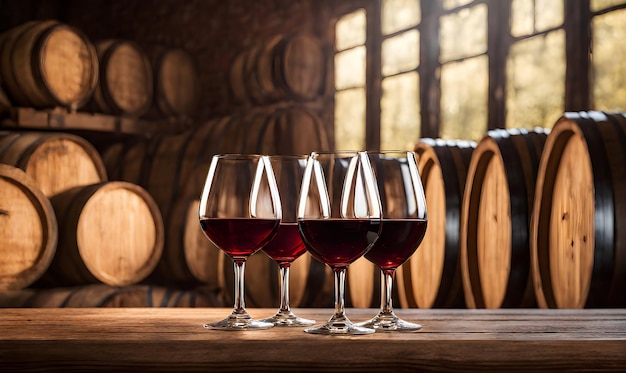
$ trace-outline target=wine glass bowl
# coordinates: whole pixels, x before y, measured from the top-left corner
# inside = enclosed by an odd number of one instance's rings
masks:
[[[307,159],[307,155],[278,155],[269,157],[274,171],[280,197],[282,209],[282,219],[276,236],[263,247],[263,251],[278,264],[280,271],[280,303],[279,310],[271,317],[260,321],[269,322],[277,326],[309,326],[315,324],[315,321],[299,317],[291,310],[289,302],[289,276],[291,263],[306,252],[306,247],[300,235],[298,228],[296,214],[299,193]]]
[[[203,325],[208,329],[229,330],[264,329],[273,327],[272,323],[254,320],[245,309],[244,278],[245,265],[248,257],[259,250],[276,235],[282,215],[282,211],[278,190],[270,161],[268,156],[235,154],[213,155],[201,197],[199,208],[199,218],[201,227],[206,237],[229,256],[233,261],[235,281],[234,292],[234,305],[232,313],[224,320]]]
[[[307,333],[337,335],[374,333],[373,329],[365,328],[354,325],[345,314],[344,296],[346,271],[349,265],[368,251],[379,235],[381,214],[381,208],[373,173],[367,155],[363,152],[313,152],[308,158],[302,184],[298,206],[298,227],[308,250],[314,258],[324,263],[333,269],[335,281],[335,310],[331,318],[324,324],[305,329]]]
[[[368,152],[368,157],[374,171],[382,208],[382,230],[379,238],[372,247],[365,255],[366,259],[377,265],[381,270],[381,305],[379,313],[371,319],[357,325],[365,327],[373,328],[377,331],[414,331],[422,328],[421,324],[411,323],[403,320],[396,316],[393,310],[392,299],[393,278],[398,267],[410,258],[420,244],[425,234],[428,221],[426,203],[421,180],[418,170],[415,154],[409,151],[387,151],[383,152]]]

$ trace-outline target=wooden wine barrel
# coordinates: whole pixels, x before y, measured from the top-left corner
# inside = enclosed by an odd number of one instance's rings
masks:
[[[566,113],[555,124],[546,142],[539,167],[533,218],[531,228],[531,254],[534,286],[539,307],[546,308],[623,307],[626,303],[626,178],[626,122],[623,115],[608,115],[598,112],[582,112],[578,113]]]
[[[155,48],[149,52],[154,78],[154,97],[153,102],[156,107],[163,117],[183,117],[188,118],[193,117],[197,109],[200,92],[200,83],[194,59],[189,53],[182,49]]]
[[[142,185],[143,180],[145,179],[144,170],[150,168],[145,164],[149,164],[151,160],[150,151],[150,142],[142,138],[136,138],[110,144],[102,153],[102,158],[110,180],[125,181],[135,184]]]
[[[530,257],[529,229],[535,190],[535,183],[540,156],[547,135],[545,130],[539,129],[532,131],[520,129],[490,131],[477,145],[471,157],[464,194],[461,218],[462,225],[461,236],[461,260],[465,301],[468,308],[493,308],[532,307],[536,305],[532,284]]]
[[[314,35],[304,32],[300,32],[286,36],[276,47],[274,51],[274,80],[277,84],[288,92],[290,96],[300,99],[309,100],[314,98],[321,93],[324,87],[324,80],[326,75],[324,51],[320,42]]]
[[[80,308],[109,307],[221,307],[222,305],[216,293],[202,288],[184,290],[148,285],[134,285],[122,287],[114,287],[102,284],[91,284],[82,286],[45,289],[29,289],[4,293],[0,293],[0,307],[39,308],[52,308],[75,307]]]
[[[228,80],[230,97],[233,102],[241,105],[250,103],[249,102],[245,84],[245,81],[243,77],[243,69],[247,55],[247,50],[242,50],[235,56],[230,65]]]
[[[7,133],[0,141],[0,162],[13,165],[22,169],[33,179],[36,186],[48,197],[55,195],[76,186],[89,185],[107,180],[106,168],[99,153],[87,140],[75,135],[63,133],[24,132]]]
[[[12,50],[18,37],[27,30],[37,24],[39,21],[30,21],[24,23],[1,34],[0,35],[0,75],[2,79],[3,86],[6,90],[12,103],[24,102],[28,102],[27,97],[22,92],[17,82],[16,77],[13,71],[12,60]]]
[[[188,184],[187,177],[195,177],[194,173],[198,171],[195,169],[202,165],[206,166],[211,161],[211,157],[219,151],[220,136],[223,129],[231,122],[231,117],[227,116],[210,120],[198,125],[189,131],[189,141],[183,150],[179,187],[183,187]],[[207,168],[201,172],[206,175]],[[200,182],[204,183],[204,179]]]
[[[98,80],[98,60],[94,46],[84,34],[74,27],[52,20],[28,22],[6,32],[0,47],[2,58],[0,65],[0,74],[10,97],[15,106],[29,106],[39,108],[62,106],[74,111],[84,105],[90,99]]]
[[[347,268],[346,275],[345,300],[347,307],[362,308],[366,308],[379,307],[381,303],[381,276],[380,269],[374,264],[364,257],[360,257]]]
[[[177,195],[166,223],[165,245],[161,259],[150,278],[151,282],[161,284],[174,284],[178,286],[187,287],[203,284],[205,288],[218,290],[220,288],[219,269],[220,263],[223,259],[223,252],[204,236],[199,223],[198,213],[200,196],[209,166],[205,164],[196,167],[187,180],[187,185]]]
[[[225,125],[219,135],[220,141],[215,153],[255,153],[275,155],[307,154],[315,150],[329,150],[329,142],[326,130],[319,116],[311,110],[301,105],[295,105],[279,108],[256,108],[231,116],[231,120]]]
[[[264,97],[265,102],[274,102],[279,100],[285,98],[285,94],[280,86],[276,84],[274,77],[275,59],[275,50],[277,46],[285,36],[281,34],[273,37],[263,45],[255,56],[254,69],[250,78],[256,82],[261,96]]]
[[[321,43],[317,37],[307,32],[299,32],[285,35],[277,35],[264,42],[253,45],[236,55],[231,65],[229,76],[231,92],[234,100],[239,103],[269,103],[287,99],[304,100],[311,100],[323,93],[326,70],[324,53]]]
[[[467,169],[476,143],[470,141],[431,139],[424,138],[417,143],[414,150],[418,156],[418,165],[423,184],[427,204],[429,211],[429,227],[419,248],[406,263],[398,268],[396,277],[399,305],[405,308],[418,308],[461,307],[465,306],[461,274],[460,249],[461,243],[461,212],[463,193],[466,181]]]
[[[124,115],[136,117],[145,113],[151,107],[154,91],[152,69],[149,61],[143,50],[134,42],[123,40],[107,40],[96,43],[96,48],[100,64],[99,80],[93,96],[93,105],[95,109],[108,114]]]
[[[164,238],[164,226],[159,210],[151,196],[142,188],[134,184],[118,181],[114,181],[73,188],[51,198],[59,226],[59,239],[57,252],[52,264],[48,282],[63,284],[79,284],[100,282],[113,286],[123,286],[137,283],[145,279],[154,269],[162,253]]]
[[[50,201],[36,186],[30,177],[20,169],[9,165],[0,164],[0,258],[0,291],[15,290],[24,288],[29,286],[41,277],[49,267],[56,250],[58,235],[58,229],[56,217]]]

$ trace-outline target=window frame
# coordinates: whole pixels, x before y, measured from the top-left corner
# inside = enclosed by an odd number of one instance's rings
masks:
[[[565,33],[565,84],[564,111],[582,111],[591,109],[591,62],[590,57],[592,39],[591,28],[593,17],[617,10],[626,8],[626,3],[615,5],[596,11],[591,11],[591,0],[564,1],[564,14],[563,25],[521,36],[512,37],[509,23],[511,8],[511,0],[478,0],[450,9],[443,9],[443,1],[421,0],[421,23],[406,29],[417,29],[420,35],[419,42],[419,64],[416,70],[419,76],[420,137],[438,138],[441,132],[441,95],[439,30],[441,17],[483,3],[487,5],[487,46],[488,70],[487,131],[504,127],[506,122],[506,63],[509,50],[514,43],[524,39],[562,29]],[[365,116],[366,150],[380,150],[381,141],[381,120],[380,115],[382,92],[382,41],[407,30],[403,30],[384,36],[381,29],[382,15],[382,0],[363,0],[350,2],[349,6],[336,6],[335,13],[337,18],[361,8],[366,10],[366,111]],[[454,61],[461,61],[466,58],[461,58]]]

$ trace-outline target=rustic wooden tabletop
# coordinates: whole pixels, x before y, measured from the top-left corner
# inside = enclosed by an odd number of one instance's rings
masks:
[[[101,309],[0,309],[0,366],[3,371],[108,371],[339,371],[344,372],[397,371],[626,371],[626,309],[544,310],[540,309],[456,310],[401,309],[396,311],[399,317],[425,325],[421,331],[407,333],[379,333],[361,336],[323,336],[306,334],[301,327],[235,332],[205,330],[202,324],[223,319],[231,310],[224,308],[129,308]],[[297,309],[297,314],[323,322],[329,319],[332,309]],[[347,309],[347,315],[354,322],[366,320],[378,311],[374,309]],[[248,309],[254,318],[271,316],[275,309]]]

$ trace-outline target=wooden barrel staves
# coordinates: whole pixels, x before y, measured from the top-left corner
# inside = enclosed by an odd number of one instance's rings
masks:
[[[57,220],[50,202],[46,196],[37,188],[31,178],[20,169],[9,165],[0,164],[0,258],[0,291],[15,290],[29,286],[41,277],[49,267],[56,250],[58,234]]]
[[[30,106],[38,108],[46,108],[61,106],[74,111],[88,102],[98,81],[98,60],[94,46],[80,30],[54,20],[28,22],[8,31],[4,36],[0,45],[2,59],[0,63],[0,74],[8,94],[15,106]]]
[[[99,282],[113,286],[125,286],[142,281],[153,271],[162,253],[164,237],[163,223],[159,210],[151,196],[142,187],[126,182],[114,181],[73,188],[51,198],[59,226],[59,239],[57,252],[53,260],[47,282],[54,284],[79,284]]]
[[[76,186],[89,185],[107,180],[106,168],[99,153],[90,143],[81,137],[75,135],[62,133],[24,132],[14,132],[0,135],[0,162],[13,165],[22,169],[34,180],[36,186],[48,197],[55,195]]]
[[[477,145],[471,158],[464,195],[461,219],[462,223],[461,238],[461,260],[465,300],[468,307],[473,308],[529,307],[536,306],[530,270],[530,219],[534,197],[535,183],[540,155],[547,136],[545,130],[539,129],[528,131],[520,129],[490,131]]]
[[[200,90],[198,75],[193,57],[187,52],[181,49],[167,49],[158,54],[153,60],[154,82],[154,104],[165,117],[183,117],[188,118],[193,117],[197,108]]]
[[[203,234],[198,219],[199,199],[208,170],[208,164],[200,164],[193,169],[186,181],[186,186],[180,190],[175,199],[170,212],[166,220],[166,234],[163,255],[150,279],[156,283],[165,284],[175,284],[179,286],[188,287],[200,284],[209,289],[219,289],[221,285],[219,277],[219,267],[224,255],[222,251],[210,242]]]
[[[0,308],[9,307],[32,308],[63,308],[67,307],[86,308],[103,307],[107,308],[132,307],[219,307],[223,306],[215,292],[202,288],[182,290],[166,287],[146,285],[133,285],[121,287],[115,287],[102,284],[90,284],[81,286],[44,289],[29,289],[0,293]]]
[[[465,187],[467,171],[473,150],[476,146],[476,142],[457,140],[422,139],[414,146],[418,157],[418,165],[429,210],[429,228],[420,246],[410,259],[398,269],[396,277],[399,301],[401,306],[407,308],[464,307],[464,299],[461,275],[460,249],[461,243],[461,213],[463,193]]]
[[[531,231],[533,280],[539,306],[545,308],[622,307],[626,305],[626,219],[626,120],[622,114],[606,114],[599,112],[566,113],[558,120],[546,142],[538,172],[537,187]]]
[[[93,96],[93,107],[97,110],[104,113],[137,117],[145,113],[152,106],[153,92],[153,78],[151,65],[144,51],[134,42],[123,40],[106,40],[96,43],[96,48],[100,64],[99,80]]]
[[[317,37],[308,32],[297,32],[292,34],[278,35],[262,43],[254,45],[240,52],[233,60],[229,73],[229,79],[232,96],[236,102],[245,104],[254,103],[267,103],[292,99],[302,101],[312,100],[323,92],[326,73],[324,52],[321,43]]]

